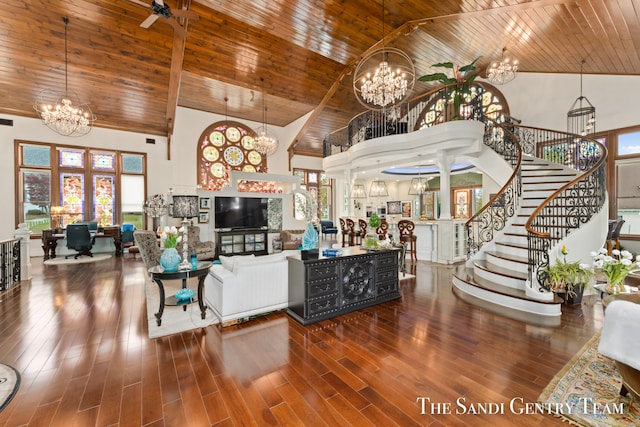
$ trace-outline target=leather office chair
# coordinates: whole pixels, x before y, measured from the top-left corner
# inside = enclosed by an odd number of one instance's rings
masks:
[[[146,230],[136,230],[134,233],[134,238],[146,268],[148,269],[158,265],[160,265],[160,257],[162,253],[162,250],[159,245],[157,236],[154,231]]]
[[[92,257],[91,249],[93,244],[93,240],[87,224],[69,224],[66,229],[67,248],[78,252],[76,253],[74,258],[76,259],[81,255],[87,255]],[[72,256],[68,254],[65,258]]]

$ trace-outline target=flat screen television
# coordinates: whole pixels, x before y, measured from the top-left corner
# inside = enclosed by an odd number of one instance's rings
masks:
[[[221,229],[226,228],[239,229],[260,228],[267,227],[268,213],[268,198],[232,197],[215,197],[214,201],[215,215],[215,228]]]

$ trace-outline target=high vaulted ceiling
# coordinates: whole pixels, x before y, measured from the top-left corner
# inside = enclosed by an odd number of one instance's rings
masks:
[[[199,14],[199,21],[178,20],[188,31],[184,41],[162,17],[145,30],[139,26],[151,13],[134,0],[28,0],[3,2],[0,12],[0,113],[36,117],[32,103],[43,89],[65,90],[63,16],[68,16],[68,87],[90,104],[98,119],[94,126],[160,135],[170,134],[176,105],[258,122],[263,121],[263,84],[266,94],[267,122],[283,127],[313,110],[312,117],[293,143],[294,153],[320,155],[324,135],[346,125],[350,119],[364,109],[353,96],[351,71],[365,52],[379,45],[383,34],[382,0],[164,0],[171,9],[188,9]],[[414,60],[417,76],[433,72],[431,64],[447,61],[465,65],[479,56],[478,66],[482,70],[506,48],[508,54],[518,58],[523,72],[579,73],[582,60],[585,73],[640,75],[640,0],[437,0],[385,0],[384,7],[385,45],[402,49]],[[417,82],[413,95],[429,90],[427,84]]]

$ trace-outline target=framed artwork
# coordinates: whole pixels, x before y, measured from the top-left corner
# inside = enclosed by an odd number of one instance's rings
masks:
[[[401,204],[401,214],[402,218],[411,218],[412,216],[412,201],[402,201]]]
[[[470,190],[467,189],[463,190],[454,190],[454,210],[456,218],[465,218],[469,217],[470,207]]]
[[[204,197],[199,199],[200,207],[200,209],[210,209],[211,205],[211,203],[210,198],[206,197],[205,199]]]
[[[392,215],[397,215],[402,213],[401,202],[399,201],[391,201],[387,202],[387,214]]]
[[[199,214],[198,221],[199,223],[204,224],[208,223],[209,221],[209,212],[200,212]]]

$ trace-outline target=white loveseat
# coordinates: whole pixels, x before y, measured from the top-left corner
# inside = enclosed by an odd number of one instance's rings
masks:
[[[280,253],[256,257],[252,255],[246,256],[220,257],[222,264],[213,264],[205,280],[205,301],[214,313],[223,324],[236,320],[285,308],[288,306],[288,265],[287,256],[298,253],[298,251],[284,251]]]

